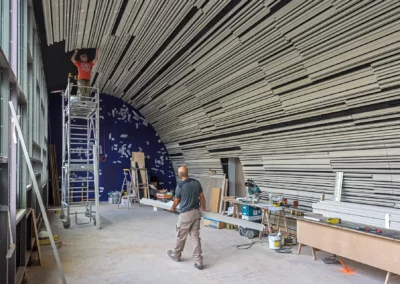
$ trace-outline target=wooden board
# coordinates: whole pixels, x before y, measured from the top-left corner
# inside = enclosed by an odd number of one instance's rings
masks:
[[[134,167],[137,168],[145,168],[145,159],[144,152],[132,152],[132,160],[134,163]]]
[[[212,188],[211,191],[211,195],[209,208],[208,208],[210,212],[217,213],[219,212],[221,196],[221,188]]]
[[[131,164],[133,168],[145,168],[145,159],[144,152],[132,152],[132,155]],[[139,183],[145,183],[146,179],[146,174],[144,170],[140,170],[140,174]],[[132,170],[132,179],[135,180],[136,176],[136,171],[134,170]],[[147,197],[147,193],[145,193],[146,198]]]
[[[298,219],[297,224],[297,239],[299,243],[353,260],[397,274],[400,274],[400,241],[393,240],[352,230],[326,225],[315,222],[311,222],[304,220]]]
[[[33,208],[31,209],[32,215],[33,225],[34,229],[35,239],[36,246],[38,257],[40,267],[42,265],[41,260],[41,254],[39,238],[38,234],[38,230],[36,217],[35,210]]]
[[[264,225],[257,223],[249,221],[236,218],[229,217],[219,214],[211,212],[201,211],[201,214],[203,218],[205,218],[223,222],[226,223],[235,225],[260,231],[260,230],[264,230]],[[145,198],[142,198],[140,201],[141,204],[147,205],[168,210],[172,207],[171,206],[163,202]],[[179,209],[175,211],[179,212]]]

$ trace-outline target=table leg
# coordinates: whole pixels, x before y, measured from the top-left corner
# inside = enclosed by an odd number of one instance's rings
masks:
[[[301,250],[303,245],[300,243],[298,245],[298,255],[301,254]]]
[[[316,260],[316,251],[317,251],[313,246],[312,248],[312,252],[313,260]]]
[[[240,219],[239,206],[238,204],[234,204],[234,209],[236,216],[236,218]],[[240,228],[238,225],[237,228],[238,229],[240,230]]]
[[[284,210],[283,208],[280,212],[279,210],[277,223],[276,227],[276,229],[279,233],[280,226],[280,222],[281,218],[282,210]]]
[[[266,215],[268,229],[268,233],[271,234],[272,233],[272,229],[270,225],[270,220],[268,212]]]
[[[283,212],[284,224],[286,229],[286,233],[288,233],[288,227],[287,220],[284,208],[283,210]]]
[[[385,283],[386,284],[390,283],[389,282],[389,280],[391,276],[391,272],[388,271],[386,276]]]
[[[235,204],[235,208],[236,218],[240,219],[238,218],[240,218],[239,205],[237,204]]]
[[[262,213],[262,219],[261,224],[264,225],[265,219],[265,210],[261,209]],[[263,235],[265,229],[264,229],[260,231],[259,236],[260,240],[262,239],[262,235]]]

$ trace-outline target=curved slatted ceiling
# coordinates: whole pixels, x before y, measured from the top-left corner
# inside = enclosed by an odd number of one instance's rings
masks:
[[[333,192],[335,172],[344,171],[343,200],[346,201],[400,208],[400,8],[400,1],[345,0],[285,1],[281,0],[251,1],[238,0],[224,1],[189,0],[185,1],[69,0],[43,0],[48,44],[64,40],[66,49],[99,47],[100,59],[96,67],[93,82],[104,92],[123,99],[137,108],[147,117],[166,144],[175,166],[186,163],[195,177],[206,173],[210,167],[222,172],[220,157],[240,157],[246,179],[254,178],[263,191],[283,194],[300,200],[303,206],[308,208],[323,192],[329,197]]]

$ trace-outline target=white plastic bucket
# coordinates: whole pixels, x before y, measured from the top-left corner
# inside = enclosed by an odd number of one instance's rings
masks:
[[[128,199],[126,195],[125,199],[123,196],[121,200],[121,205],[127,205],[128,203]]]
[[[281,236],[273,235],[269,235],[268,240],[269,238],[269,245],[270,249],[275,250],[277,250],[281,248]]]

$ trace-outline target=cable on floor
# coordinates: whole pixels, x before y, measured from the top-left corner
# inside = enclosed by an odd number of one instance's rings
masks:
[[[250,243],[238,245],[234,245],[237,249],[241,249],[242,250],[251,248],[254,244],[269,242],[267,241],[253,241]]]
[[[292,247],[286,246],[281,247],[280,249],[274,250],[278,253],[280,253],[291,254],[292,252]]]

